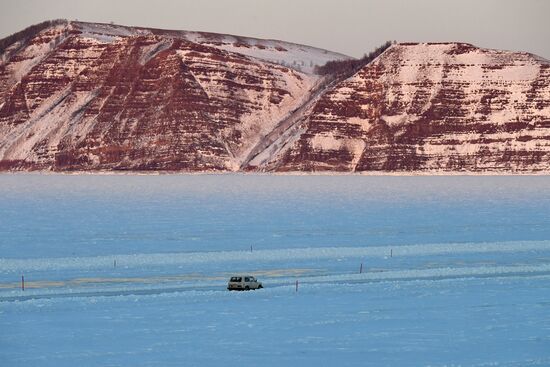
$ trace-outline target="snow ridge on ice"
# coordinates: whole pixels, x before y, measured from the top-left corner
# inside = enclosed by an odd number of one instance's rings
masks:
[[[224,251],[210,252],[142,254],[63,258],[15,259],[0,259],[0,273],[70,269],[91,269],[111,267],[115,258],[119,265],[127,267],[138,267],[166,265],[232,262],[242,260],[264,262],[290,260],[302,260],[363,257],[379,257],[388,256],[391,248],[394,256],[413,256],[443,254],[503,252],[542,251],[550,251],[550,240],[548,241],[525,241],[482,243],[411,245],[397,246],[392,248],[388,246],[372,247],[345,247],[289,249],[245,251]]]

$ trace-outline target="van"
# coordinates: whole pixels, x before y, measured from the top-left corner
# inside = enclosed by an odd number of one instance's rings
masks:
[[[243,275],[241,276],[232,276],[229,281],[227,289],[231,291],[232,290],[252,290],[264,288],[263,287],[262,283],[257,281],[255,277],[248,275]]]

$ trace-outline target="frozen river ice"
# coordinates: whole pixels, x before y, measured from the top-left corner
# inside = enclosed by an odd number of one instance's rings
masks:
[[[0,176],[0,366],[267,366],[296,365],[395,366],[550,366],[550,176],[419,177],[210,175],[117,176],[16,174]],[[228,276],[239,271],[255,274],[267,287],[260,291],[237,293],[224,290]],[[25,291],[20,290],[22,274],[27,282]]]

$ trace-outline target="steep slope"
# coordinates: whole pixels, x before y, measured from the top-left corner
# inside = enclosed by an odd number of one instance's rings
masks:
[[[284,54],[288,62],[288,52],[293,50],[302,57],[288,63],[296,65],[317,59],[334,59],[345,56],[317,49],[275,41],[264,41],[246,38],[235,45],[234,36],[215,35],[190,32],[152,30],[101,24],[61,22],[40,32],[25,43],[18,42],[3,52],[0,71],[0,169],[102,170],[236,170],[257,141],[270,132],[283,117],[301,104],[318,77],[251,56],[256,48],[262,58],[276,58],[278,53]],[[240,48],[245,48],[247,53],[230,52]]]
[[[300,135],[279,143],[279,147],[256,169],[286,171],[467,171],[478,172],[482,171],[523,172],[550,171],[550,62],[525,53],[480,49],[468,44],[450,43],[446,44],[400,44],[393,46],[373,62],[326,93],[303,119]]]

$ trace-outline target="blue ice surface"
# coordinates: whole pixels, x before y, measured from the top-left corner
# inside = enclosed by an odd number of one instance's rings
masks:
[[[144,253],[234,250],[253,248],[260,249],[347,246],[366,246],[491,241],[538,240],[550,238],[550,178],[546,176],[457,176],[415,177],[218,175],[103,176],[79,175],[2,174],[0,178],[0,258],[60,257]]]
[[[7,366],[175,366],[439,366],[548,366],[550,362],[549,276],[539,278],[471,279],[432,281],[390,282],[348,285],[302,285],[297,293],[291,286],[241,293],[217,291],[176,293],[153,296],[95,297],[27,301],[1,305],[0,364]]]
[[[281,261],[189,263],[183,266],[159,264],[152,266],[58,269],[24,271],[27,281],[60,281],[61,287],[42,285],[43,289],[18,290],[19,274],[0,271],[0,366],[327,366],[550,366],[550,273],[478,277],[466,275],[441,279],[406,279],[370,282],[302,283],[296,293],[292,281],[298,277],[291,270],[306,270],[303,276],[336,276],[357,273],[362,262],[365,272],[497,267],[502,266],[542,266],[550,264],[550,248],[540,251],[452,253],[399,257],[399,245],[449,244],[458,248],[462,243],[506,243],[550,240],[550,176],[452,176],[422,177],[371,176],[166,175],[82,175],[0,174],[0,260],[6,262],[26,259],[79,258],[83,264],[88,257],[140,254],[186,253],[252,250],[384,246],[395,251],[396,257],[303,259]],[[203,279],[214,275],[207,288],[139,294],[124,292],[117,296],[101,296],[104,290],[135,287],[145,291],[163,285],[149,283],[156,278],[191,274]],[[241,293],[225,292],[223,276],[234,271],[277,271],[287,282],[265,275],[266,288],[260,291]],[[47,297],[13,301],[13,297],[42,291]],[[101,283],[75,284],[84,279],[118,280],[119,284]],[[124,284],[123,278],[144,278],[144,284]],[[88,292],[92,289],[98,294],[70,296],[70,292]],[[171,281],[166,287],[188,285],[182,281]]]

